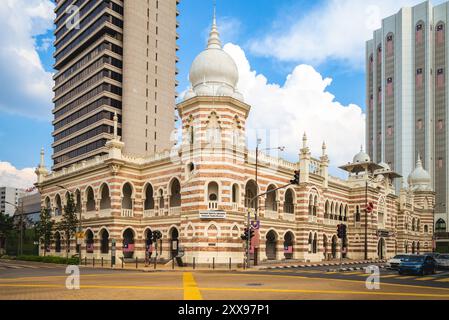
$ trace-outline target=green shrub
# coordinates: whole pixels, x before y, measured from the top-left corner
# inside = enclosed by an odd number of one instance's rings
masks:
[[[39,262],[56,264],[60,264],[75,265],[79,264],[79,260],[77,257],[73,257],[69,258],[52,256],[27,256],[23,255],[17,257],[17,260],[26,261]]]

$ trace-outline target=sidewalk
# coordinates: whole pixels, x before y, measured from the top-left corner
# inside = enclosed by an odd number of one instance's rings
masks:
[[[387,260],[343,260],[341,264],[339,260],[330,260],[332,261],[316,262],[304,262],[300,263],[296,262],[284,262],[267,265],[262,265],[254,267],[254,269],[261,270],[286,269],[291,268],[302,268],[321,267],[343,266],[347,266],[365,264],[378,264],[385,263]]]

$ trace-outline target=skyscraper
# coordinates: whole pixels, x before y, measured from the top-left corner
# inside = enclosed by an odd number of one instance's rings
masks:
[[[172,144],[170,138],[174,126],[175,112],[177,61],[177,10],[178,0],[57,0],[55,11],[55,57],[54,118],[53,169],[57,170],[75,163],[106,153],[105,143],[113,137],[113,117],[116,112],[119,118],[119,134],[126,143],[126,151],[137,156],[146,156],[170,148]]]
[[[375,31],[372,39],[366,43],[367,106],[367,148],[374,161],[387,163],[396,171],[405,176],[412,170],[420,154],[423,165],[431,174],[433,187],[436,193],[435,213],[436,231],[445,232],[448,219],[447,206],[449,202],[448,159],[448,134],[447,117],[449,102],[449,84],[446,78],[448,70],[449,52],[448,47],[449,39],[446,30],[449,19],[449,3],[434,6],[428,1],[415,6],[402,8],[398,13],[383,20],[381,29]]]

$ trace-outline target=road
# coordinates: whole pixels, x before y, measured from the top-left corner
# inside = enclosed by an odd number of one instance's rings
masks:
[[[368,290],[365,283],[367,276],[363,271],[341,272],[329,272],[324,268],[304,268],[240,272],[236,271],[169,271],[147,272],[124,270],[115,270],[97,269],[82,267],[80,271],[80,290],[67,290],[66,285],[66,267],[62,266],[25,262],[0,261],[0,300],[95,300],[113,299],[128,300],[277,300],[411,300],[417,299],[436,300],[449,300],[449,272],[440,272],[435,275],[422,277],[412,276],[400,276],[395,272],[382,269],[380,277],[380,290]]]

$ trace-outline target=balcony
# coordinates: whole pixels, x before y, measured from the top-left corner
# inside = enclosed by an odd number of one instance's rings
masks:
[[[285,212],[284,215],[284,220],[294,222],[295,220],[295,216],[294,214]]]
[[[172,207],[170,208],[169,209],[169,214],[172,215],[180,214],[181,212],[181,207]]]
[[[324,219],[324,224],[326,225],[335,226],[339,224],[339,221],[338,220],[330,219],[326,218],[328,219]]]
[[[122,209],[122,211],[121,216],[124,217],[131,217],[135,216],[133,214],[133,209]]]
[[[99,211],[99,217],[110,217],[111,215],[111,209],[103,209]]]
[[[94,210],[92,211],[88,211],[84,214],[84,218],[87,219],[94,218],[96,214],[96,211]]]
[[[211,210],[218,210],[218,201],[209,201],[208,204],[208,209]]]
[[[144,210],[144,218],[151,218],[156,216],[156,211],[153,209],[147,209],[149,210]]]
[[[308,222],[311,223],[317,223],[317,216],[309,216],[308,218]]]
[[[238,203],[232,203],[232,210],[234,211],[238,211]]]
[[[165,208],[159,208],[158,211],[158,216],[165,216]]]
[[[278,219],[279,216],[277,211],[272,210],[268,209],[266,209],[265,212],[265,218],[272,219]]]

